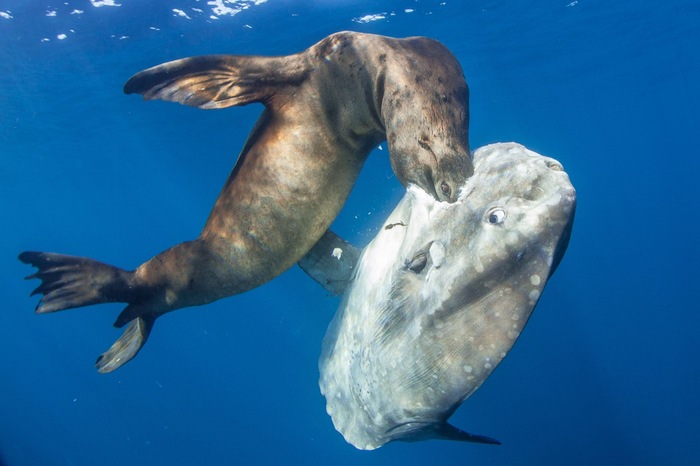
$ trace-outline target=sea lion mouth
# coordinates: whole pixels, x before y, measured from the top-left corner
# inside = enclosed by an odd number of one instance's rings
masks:
[[[441,201],[454,202],[451,198],[452,189],[446,181],[442,180],[436,180],[432,175],[432,170],[426,166],[425,171],[426,182],[424,186],[429,186],[432,188],[430,194],[437,199]],[[426,135],[422,135],[417,141],[420,147],[427,151],[432,158],[435,168],[439,167],[439,161],[437,156],[431,147],[428,141],[428,137]]]
[[[439,201],[445,201],[449,202],[449,198],[445,197],[438,188],[438,182],[433,179],[432,172],[426,168],[424,176],[424,184],[417,184],[420,186],[425,186],[425,190],[435,199]]]

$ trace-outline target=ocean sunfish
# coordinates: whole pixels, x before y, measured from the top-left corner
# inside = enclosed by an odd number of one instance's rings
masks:
[[[575,213],[576,193],[560,163],[512,142],[485,146],[474,152],[475,174],[463,185],[456,203],[437,202],[421,190],[411,187],[373,240],[361,252],[330,232],[299,262],[301,267],[330,291],[337,292],[347,286],[339,308],[326,333],[319,362],[321,390],[335,426],[348,442],[360,449],[374,449],[394,440],[412,441],[437,438],[487,443],[499,443],[487,437],[469,434],[447,423],[448,418],[485,380],[513,346],[542,294],[543,288],[561,260],[568,245]]]

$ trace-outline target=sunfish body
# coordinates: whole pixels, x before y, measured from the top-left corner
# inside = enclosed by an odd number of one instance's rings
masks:
[[[463,187],[456,203],[437,202],[419,190],[410,187],[381,230],[362,252],[340,306],[326,334],[319,363],[320,386],[335,427],[349,443],[361,449],[375,449],[390,441],[441,438],[487,443],[498,443],[491,439],[461,431],[446,422],[461,403],[477,389],[509,351],[522,330],[567,247],[575,210],[575,191],[560,163],[511,142],[482,147],[474,153],[475,173]],[[349,279],[357,251],[328,233],[299,265],[330,290]],[[332,257],[327,248],[336,249]]]
[[[260,102],[266,107],[254,128],[199,237],[170,248],[130,272],[87,258],[40,252],[23,252],[19,260],[39,268],[31,277],[43,280],[34,293],[44,294],[35,312],[44,313],[108,302],[128,303],[114,325],[127,327],[122,337],[96,361],[99,372],[111,372],[135,356],[144,344],[157,317],[173,310],[207,303],[252,289],[272,279],[297,262],[318,240],[342,208],[369,152],[386,138],[393,169],[401,183],[418,185],[438,199],[454,202],[458,188],[472,173],[468,141],[468,89],[459,63],[444,46],[428,38],[400,39],[348,32],[331,35],[299,54],[279,57],[216,55],[187,58],[159,65],[136,74],[125,84],[124,92],[142,94],[145,99],[160,99],[210,109]]]

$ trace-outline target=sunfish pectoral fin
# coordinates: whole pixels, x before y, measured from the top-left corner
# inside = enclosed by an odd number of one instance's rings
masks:
[[[133,358],[140,350],[147,340],[154,323],[156,316],[149,314],[145,314],[134,319],[129,322],[123,334],[106,352],[99,356],[96,362],[96,367],[99,373],[108,373],[117,369]]]
[[[437,438],[440,438],[450,440],[463,441],[477,443],[501,445],[501,442],[495,439],[481,435],[468,433],[446,422],[445,422],[438,425],[435,432]]]
[[[298,263],[303,271],[328,291],[335,295],[342,294],[347,287],[353,276],[355,266],[362,250],[354,246],[328,229],[312,248]]]
[[[312,69],[308,62],[294,55],[283,57],[270,57],[227,55],[206,55],[180,59],[162,64],[142,71],[136,74],[125,83],[124,90],[125,94],[139,93],[147,100],[165,100],[205,109],[215,109],[248,104],[255,102],[268,103],[278,90],[302,83]]]

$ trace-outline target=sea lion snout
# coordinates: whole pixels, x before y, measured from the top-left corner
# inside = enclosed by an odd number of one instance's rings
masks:
[[[472,176],[474,172],[469,151],[439,150],[434,150],[426,137],[416,139],[417,145],[410,149],[406,147],[400,148],[396,142],[397,138],[391,133],[388,139],[392,167],[396,176],[404,186],[415,185],[419,187],[439,201],[453,203],[458,199],[459,190],[468,178]],[[411,158],[402,154],[411,152]]]
[[[435,171],[426,165],[420,169],[413,167],[407,170],[404,167],[400,166],[394,168],[395,173],[400,182],[406,186],[413,185],[418,186],[438,201],[452,203],[458,200],[460,188],[473,172],[466,167],[462,169],[457,168],[445,170],[439,169]]]

